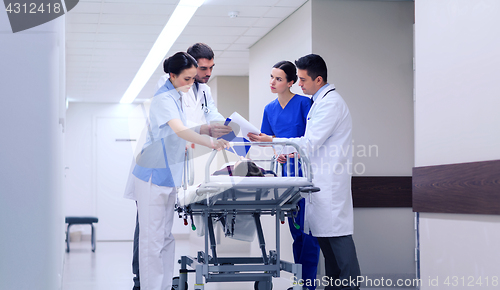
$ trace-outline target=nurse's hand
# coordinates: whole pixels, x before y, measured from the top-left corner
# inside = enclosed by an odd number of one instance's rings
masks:
[[[219,151],[230,147],[230,145],[228,141],[223,139],[211,139],[212,144],[211,148]]]
[[[210,136],[214,138],[218,138],[227,134],[233,131],[232,127],[216,123],[212,123],[210,126]]]
[[[248,133],[247,136],[250,140],[250,141],[255,142],[271,142],[273,141],[273,137],[267,135],[263,133],[260,133],[259,135],[252,133]]]

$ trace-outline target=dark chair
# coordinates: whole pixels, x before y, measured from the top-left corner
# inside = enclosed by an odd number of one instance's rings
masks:
[[[66,252],[70,252],[70,245],[69,247],[70,239],[69,235],[70,231],[70,226],[76,224],[90,224],[91,226],[91,240],[92,252],[95,252],[95,232],[93,224],[98,222],[98,218],[97,217],[93,217],[87,216],[85,217],[69,216],[65,218],[65,222],[68,224],[66,234]]]

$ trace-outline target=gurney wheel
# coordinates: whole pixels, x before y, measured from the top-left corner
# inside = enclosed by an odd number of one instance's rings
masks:
[[[271,281],[255,281],[254,286],[254,290],[272,290],[273,286]]]
[[[179,279],[181,278],[177,277],[174,277],[172,281],[172,288],[170,289],[175,290],[180,289],[179,286]],[[185,288],[183,289],[187,290],[188,288],[188,284],[189,283],[185,282]]]

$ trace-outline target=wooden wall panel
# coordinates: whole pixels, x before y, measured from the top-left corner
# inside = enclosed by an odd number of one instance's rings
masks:
[[[492,214],[496,215],[500,214],[500,160],[432,166],[413,168],[413,211],[418,212],[483,214]]]
[[[352,184],[353,206],[356,207],[412,207],[412,176],[397,176],[393,177],[389,176],[372,177],[360,176],[352,176]]]

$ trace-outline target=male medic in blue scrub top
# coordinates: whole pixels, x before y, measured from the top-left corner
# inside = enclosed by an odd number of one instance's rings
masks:
[[[300,137],[304,135],[306,126],[307,118],[312,102],[310,98],[290,92],[290,88],[297,80],[296,68],[294,64],[288,61],[282,61],[275,64],[272,69],[270,83],[271,92],[278,94],[277,98],[265,106],[261,128],[261,132],[268,135],[277,137],[286,138]],[[293,248],[294,262],[302,265],[302,278],[306,281],[316,279],[317,267],[319,259],[320,248],[317,239],[311,235],[304,232],[304,198],[299,201],[299,210],[295,218],[289,218],[288,222],[293,240]],[[278,157],[278,161],[282,164],[283,172],[283,176],[287,175],[287,167],[286,158],[283,154]],[[293,177],[295,166],[289,166],[288,170]],[[316,287],[311,283],[309,289],[314,290]],[[290,163],[293,164],[293,154],[291,154]],[[301,177],[301,171],[299,167],[299,174]]]

